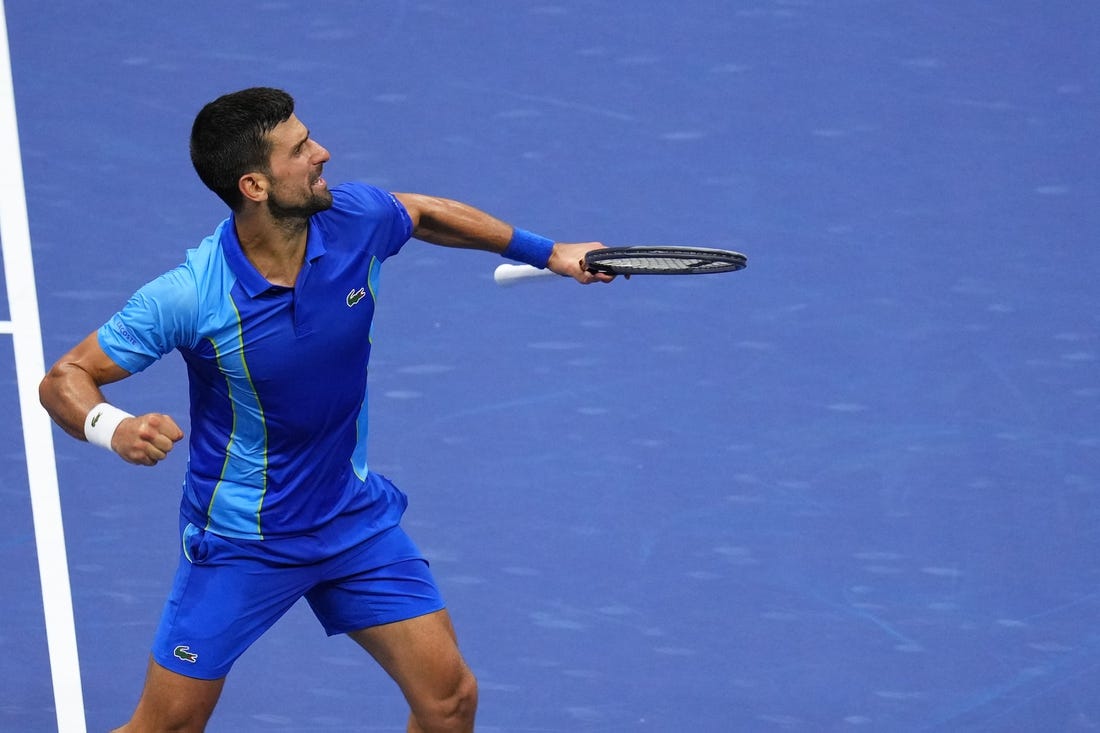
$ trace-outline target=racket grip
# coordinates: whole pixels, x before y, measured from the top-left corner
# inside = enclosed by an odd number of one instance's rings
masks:
[[[494,270],[494,281],[499,285],[504,287],[511,286],[539,278],[554,277],[559,277],[558,274],[548,269],[541,269],[530,265],[520,264],[501,264]]]

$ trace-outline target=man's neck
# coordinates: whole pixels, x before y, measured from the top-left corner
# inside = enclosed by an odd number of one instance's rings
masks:
[[[307,219],[275,220],[265,213],[248,213],[242,212],[235,217],[236,231],[244,254],[262,276],[274,285],[293,287],[304,261],[309,228]]]

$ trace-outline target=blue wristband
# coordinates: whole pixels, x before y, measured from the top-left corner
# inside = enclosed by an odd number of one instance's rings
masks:
[[[545,269],[547,265],[554,245],[553,241],[522,229],[515,228],[507,248],[501,253],[503,257],[525,263],[540,268]]]

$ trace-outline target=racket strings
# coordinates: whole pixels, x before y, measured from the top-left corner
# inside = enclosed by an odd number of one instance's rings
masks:
[[[685,274],[735,271],[743,268],[746,263],[744,256],[737,253],[719,253],[715,251],[702,252],[686,250],[674,251],[654,249],[642,252],[622,250],[613,251],[603,250],[589,254],[591,267],[607,272],[625,274]],[[643,248],[631,248],[638,251]]]
[[[613,259],[614,268],[618,270],[631,269],[642,271],[648,270],[667,271],[686,270],[701,271],[728,268],[736,264],[732,262],[719,260],[688,259],[673,257],[631,257]]]

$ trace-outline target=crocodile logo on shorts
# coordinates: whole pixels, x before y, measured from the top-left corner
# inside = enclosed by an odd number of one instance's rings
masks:
[[[193,664],[197,662],[198,655],[189,651],[189,646],[185,645],[179,645],[173,650],[173,654],[176,658]]]
[[[351,307],[355,305],[366,296],[366,289],[362,287],[357,290],[351,290],[347,296],[346,301],[347,305]]]

